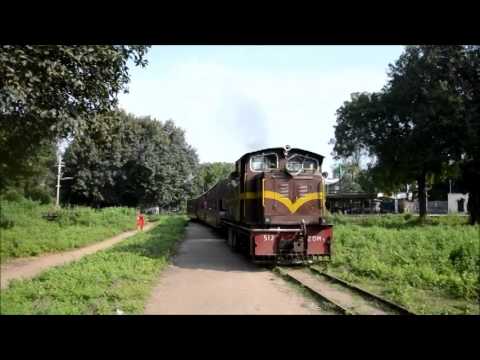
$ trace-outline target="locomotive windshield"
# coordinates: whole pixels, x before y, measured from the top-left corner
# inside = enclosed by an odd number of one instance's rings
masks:
[[[296,173],[301,171],[302,169],[303,157],[298,155],[289,159],[286,166],[288,171]]]
[[[302,170],[306,172],[313,172],[318,170],[318,160],[301,155],[294,155],[288,159],[286,167],[289,172],[296,174],[300,173]]]
[[[263,154],[259,155],[253,156],[252,157],[250,161],[251,169],[253,171],[259,172],[266,171],[279,168],[278,167],[278,162],[277,155],[275,154]]]

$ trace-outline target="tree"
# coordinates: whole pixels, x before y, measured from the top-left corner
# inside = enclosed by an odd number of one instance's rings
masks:
[[[347,158],[343,158],[334,166],[333,171],[333,176],[340,179],[337,185],[340,189],[341,192],[361,192],[362,188],[358,182],[358,176],[361,171],[360,164],[355,157],[349,157]]]
[[[159,205],[165,208],[183,206],[186,199],[193,195],[194,189],[192,180],[198,161],[196,153],[185,141],[184,132],[169,121],[164,123],[148,117],[137,117],[121,111],[100,116],[98,123],[102,125],[75,139],[66,150],[65,159],[66,168],[65,175],[75,177],[66,190],[68,202],[87,204],[95,206],[108,206],[117,205],[138,206]]]
[[[135,65],[146,66],[145,56],[148,46],[103,45],[99,46],[50,45],[24,46],[2,45],[0,49],[0,145],[2,152],[0,159],[0,179],[10,179],[28,172],[27,161],[36,161],[36,153],[39,148],[57,138],[77,134],[93,125],[94,116],[112,110],[117,104],[117,95],[121,90],[126,91],[126,85],[129,81],[128,63],[131,59]],[[7,181],[1,181],[0,190],[5,188]]]
[[[469,194],[468,208],[471,224],[480,223],[480,190],[478,186],[480,182],[480,71],[480,45],[473,45],[463,47],[445,63],[441,70],[449,89],[451,97],[456,99],[459,103],[456,109],[460,115],[456,117],[458,132],[451,132],[449,137],[450,145],[455,150],[455,159],[459,164],[461,172],[461,180],[466,190]]]
[[[386,185],[397,187],[413,180],[417,181],[421,217],[426,216],[426,200],[427,177],[441,173],[443,168],[453,159],[457,159],[461,151],[458,131],[463,131],[458,122],[462,105],[461,96],[454,96],[456,83],[449,81],[449,64],[452,59],[460,59],[463,48],[458,46],[408,46],[394,65],[390,65],[389,80],[386,86],[380,92],[371,94],[357,94],[350,102],[346,102],[337,112],[336,143],[335,150],[339,155],[348,156],[357,147],[362,147],[377,158],[375,173],[380,174]]]
[[[55,195],[56,175],[56,153],[57,147],[55,142],[43,144],[36,152],[35,161],[30,161],[24,164],[22,171],[18,173],[16,177],[7,179],[3,178],[4,188],[9,192],[14,192],[27,198],[34,200],[40,201],[45,204],[50,203]]]
[[[194,181],[195,183],[196,195],[198,195],[209,190],[211,188],[219,181],[227,178],[234,169],[234,163],[218,162],[214,162],[212,163],[203,163],[199,165],[196,176]]]

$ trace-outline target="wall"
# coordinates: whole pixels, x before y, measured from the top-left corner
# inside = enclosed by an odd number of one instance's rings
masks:
[[[451,213],[458,213],[458,200],[463,199],[465,200],[464,205],[464,209],[463,213],[467,213],[468,195],[469,194],[453,193],[449,193],[448,196],[448,212]]]

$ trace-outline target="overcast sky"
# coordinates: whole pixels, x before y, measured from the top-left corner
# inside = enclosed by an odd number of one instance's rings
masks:
[[[380,90],[386,81],[388,65],[396,60],[404,49],[400,46],[153,46],[148,53],[149,64],[144,68],[132,68],[129,93],[120,95],[120,107],[138,116],[149,115],[163,121],[170,119],[186,131],[186,139],[197,151],[201,162],[227,161],[233,162],[246,152],[268,147],[289,145],[325,155],[323,170],[330,171],[332,146],[327,143],[334,136],[335,112],[355,92]]]

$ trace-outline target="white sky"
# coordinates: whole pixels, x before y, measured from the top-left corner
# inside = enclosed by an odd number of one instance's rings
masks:
[[[120,107],[136,115],[150,115],[162,121],[170,119],[186,131],[186,139],[197,151],[201,162],[227,161],[234,162],[246,152],[268,147],[283,146],[287,144],[322,154],[325,158],[323,169],[330,172],[333,161],[331,156],[332,146],[327,143],[334,136],[335,112],[355,92],[380,90],[387,80],[386,72],[389,64],[394,62],[404,49],[400,46],[154,46],[149,50],[147,68],[132,68],[128,94],[120,95]]]

